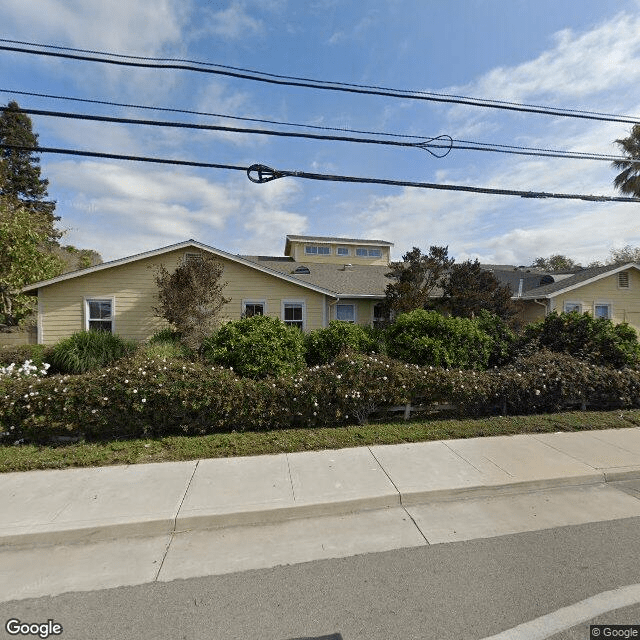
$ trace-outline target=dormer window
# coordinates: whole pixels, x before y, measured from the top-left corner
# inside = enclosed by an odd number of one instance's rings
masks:
[[[350,255],[350,251],[348,247],[337,247],[337,255],[340,256],[348,256]]]
[[[307,245],[305,248],[305,254],[312,255],[331,255],[331,250],[329,246],[311,245]]]

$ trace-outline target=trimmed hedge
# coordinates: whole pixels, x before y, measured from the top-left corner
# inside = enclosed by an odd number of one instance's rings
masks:
[[[329,327],[312,331],[305,335],[305,360],[308,366],[313,366],[330,363],[340,354],[348,351],[360,353],[369,353],[378,351],[378,344],[373,335],[373,331],[356,324],[334,320],[327,326]]]
[[[339,426],[363,422],[383,409],[410,402],[454,404],[458,416],[541,413],[561,410],[582,404],[628,408],[640,407],[640,369],[615,370],[580,361],[565,354],[541,352],[503,368],[484,371],[424,367],[401,363],[380,355],[342,354],[331,364],[307,368],[298,374],[258,380],[238,377],[234,371],[215,366],[133,358],[101,371],[72,376],[58,375],[37,379],[0,379],[0,425],[11,442],[21,438],[35,442],[47,442],[54,436],[84,437],[89,440],[253,430],[299,427]]]
[[[468,318],[446,317],[435,311],[416,310],[409,313],[401,314],[389,328],[386,333],[388,355],[408,363],[424,365],[473,369],[483,369],[487,367],[493,346],[493,341],[485,332],[480,329],[475,321]]]
[[[230,367],[240,375],[251,378],[262,378],[270,375],[277,376],[295,373],[304,367],[304,336],[298,328],[289,326],[280,320],[266,316],[253,316],[224,324],[215,334],[203,341],[202,354],[206,361],[226,367]]]

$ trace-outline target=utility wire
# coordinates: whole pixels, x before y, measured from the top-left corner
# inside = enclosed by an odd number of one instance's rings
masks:
[[[236,133],[252,134],[320,140],[419,148],[438,158],[443,158],[453,149],[489,152],[530,156],[585,160],[593,160],[610,162],[617,161],[625,161],[633,164],[640,163],[640,160],[632,160],[625,157],[587,152],[577,152],[548,149],[531,149],[507,145],[493,145],[469,141],[459,141],[444,135],[416,142],[412,142],[320,134],[279,131],[264,129],[245,128],[180,122],[136,119],[25,108],[21,107],[22,113],[51,117],[136,125],[218,131]],[[375,133],[374,135],[393,135],[389,134]]]
[[[37,55],[149,69],[155,68],[181,70],[213,74],[285,86],[294,86],[325,90],[446,103],[453,103],[481,107],[556,116],[635,124],[640,123],[640,119],[636,117],[583,110],[553,107],[429,92],[390,88],[380,86],[318,80],[308,78],[275,74],[213,63],[189,60],[135,56],[14,40],[0,39],[1,42],[51,49],[43,51],[14,46],[0,45],[0,50]],[[108,58],[95,56],[110,56]]]
[[[489,188],[470,186],[406,181],[312,173],[299,171],[277,170],[261,164],[255,164],[248,167],[243,166],[138,156],[46,147],[29,147],[1,143],[0,148],[25,151],[36,153],[49,153],[152,163],[245,171],[252,182],[261,184],[284,177],[294,177],[319,181],[328,181],[422,188],[429,189],[512,196],[527,198],[537,198],[570,199],[597,202],[613,202],[640,203],[640,198],[603,196],[597,195],[556,193]]]
[[[437,144],[435,148],[444,149],[444,153],[434,152],[429,148],[434,140],[443,139],[451,139],[447,136],[441,136],[420,142],[410,142],[394,140],[382,140],[370,138],[358,138],[346,136],[280,131],[264,129],[245,128],[203,124],[138,119],[54,111],[24,108],[19,108],[25,114],[103,122],[173,128],[181,128],[251,134],[256,134],[283,137],[288,137],[357,143],[372,144],[420,148],[437,157],[442,157],[448,154],[451,149],[451,144]]]

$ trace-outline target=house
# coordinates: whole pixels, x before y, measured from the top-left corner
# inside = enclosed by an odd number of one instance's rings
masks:
[[[162,264],[169,270],[204,253],[214,254],[224,265],[225,297],[232,299],[222,310],[222,320],[238,319],[244,315],[262,314],[278,318],[305,331],[326,327],[332,319],[366,325],[375,324],[380,318],[380,303],[384,298],[392,242],[379,240],[287,235],[284,256],[261,256],[237,255],[191,240],[83,269],[30,285],[23,290],[37,297],[37,343],[52,344],[77,331],[97,328],[110,331],[129,339],[144,340],[166,325],[152,310],[157,303],[154,270]],[[552,310],[577,310],[631,324],[640,332],[640,265],[629,264],[581,270],[574,273],[544,273],[506,265],[484,265],[502,282],[510,286],[523,323],[543,317]]]

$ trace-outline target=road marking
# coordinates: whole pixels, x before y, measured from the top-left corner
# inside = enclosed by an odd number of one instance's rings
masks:
[[[484,640],[542,640],[609,611],[640,603],[640,584],[634,584],[601,593],[579,602],[497,634],[483,639]]]

